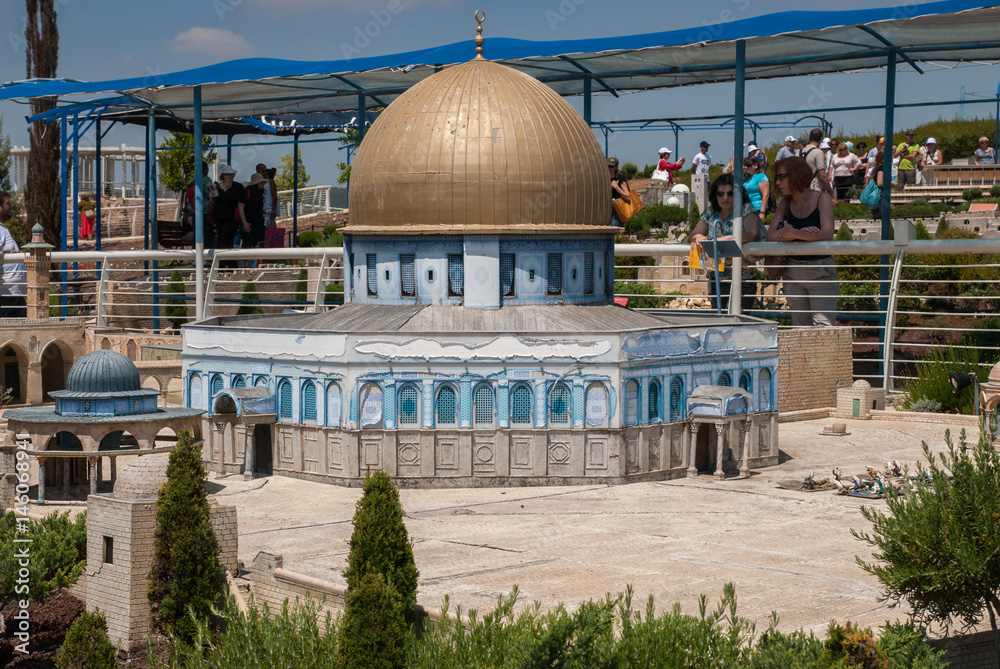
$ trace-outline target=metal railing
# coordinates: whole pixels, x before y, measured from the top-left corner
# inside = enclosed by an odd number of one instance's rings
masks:
[[[298,194],[298,214],[302,216],[317,213],[329,213],[337,208],[331,208],[330,200],[332,185],[299,188]],[[279,206],[278,220],[289,218],[293,216],[292,190],[278,191]]]
[[[891,391],[906,383],[934,349],[977,350],[983,359],[1000,351],[1000,262],[963,264],[1000,251],[1000,239],[956,239],[952,240],[820,242],[808,244],[757,243],[744,245],[746,255],[759,256],[832,254],[838,261],[839,283],[838,324],[852,326],[855,376]],[[170,331],[196,319],[196,276],[193,250],[54,253],[51,277],[50,315],[93,319],[97,325],[136,331]],[[324,310],[343,302],[342,248],[207,250],[203,292],[205,317],[241,313],[277,313],[287,310]],[[684,268],[691,248],[686,244],[617,244],[616,257],[654,258],[653,264],[616,264],[617,280],[629,283],[617,292],[634,308],[712,310],[706,274]],[[747,314],[777,321],[780,327],[793,327],[782,281],[757,273],[754,305]],[[2,262],[22,262],[25,254],[6,254]]]

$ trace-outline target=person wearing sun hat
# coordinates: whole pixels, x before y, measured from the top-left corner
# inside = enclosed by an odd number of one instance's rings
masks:
[[[937,147],[936,139],[932,137],[928,137],[924,145],[921,149],[919,154],[917,167],[918,171],[922,173],[925,168],[940,165],[943,161],[943,156],[941,151]],[[924,180],[921,177],[921,182]]]
[[[242,241],[242,248],[255,248],[263,242],[265,229],[264,206],[264,188],[267,183],[267,177],[256,171],[251,177],[244,200],[239,203],[239,210],[243,228]]]
[[[776,160],[781,160],[795,155],[795,149],[796,137],[788,135],[784,139],[784,144],[777,153]]]
[[[218,187],[218,192],[214,204],[214,216],[216,224],[218,238],[217,247],[221,249],[228,249],[233,247],[235,236],[237,231],[239,206],[245,199],[246,195],[245,187],[234,179],[238,172],[228,164],[224,164],[220,170],[221,181]]]
[[[670,156],[672,152],[668,147],[661,147],[659,150],[659,159],[656,170],[667,173],[667,178],[666,180],[669,185],[674,185],[673,172],[682,168],[686,160],[686,157],[681,157],[677,163],[670,163]]]

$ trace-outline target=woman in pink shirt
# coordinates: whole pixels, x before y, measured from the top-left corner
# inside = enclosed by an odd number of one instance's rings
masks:
[[[862,164],[857,155],[851,153],[846,141],[838,144],[837,152],[831,163],[829,170],[829,176],[835,187],[838,201],[847,201],[847,191],[852,187],[854,179],[854,171]]]

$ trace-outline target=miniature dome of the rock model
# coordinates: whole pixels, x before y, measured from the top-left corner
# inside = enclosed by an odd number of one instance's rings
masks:
[[[610,230],[610,188],[606,159],[590,127],[569,104],[545,84],[515,69],[478,58],[446,69],[411,87],[382,112],[360,144],[351,172],[349,203],[351,220],[345,232],[380,234],[419,233],[580,233]]]
[[[113,488],[113,494],[115,498],[124,499],[154,499],[158,497],[160,488],[167,479],[168,456],[159,454],[140,456],[133,462],[119,472]]]
[[[114,393],[139,391],[141,387],[139,373],[134,363],[127,357],[114,351],[101,349],[84,355],[74,363],[67,377],[66,391],[70,393]]]

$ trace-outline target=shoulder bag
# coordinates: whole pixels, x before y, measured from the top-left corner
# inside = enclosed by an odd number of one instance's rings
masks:
[[[859,197],[860,203],[871,209],[878,207],[881,202],[882,196],[881,189],[877,186],[875,178],[872,178],[865,187]]]
[[[653,171],[651,175],[651,179],[657,181],[669,181],[669,172],[666,170],[660,170],[658,169]]]
[[[626,203],[622,198],[616,199],[611,203],[619,220],[624,224],[640,211],[645,208],[636,190],[630,187],[630,202]]]

